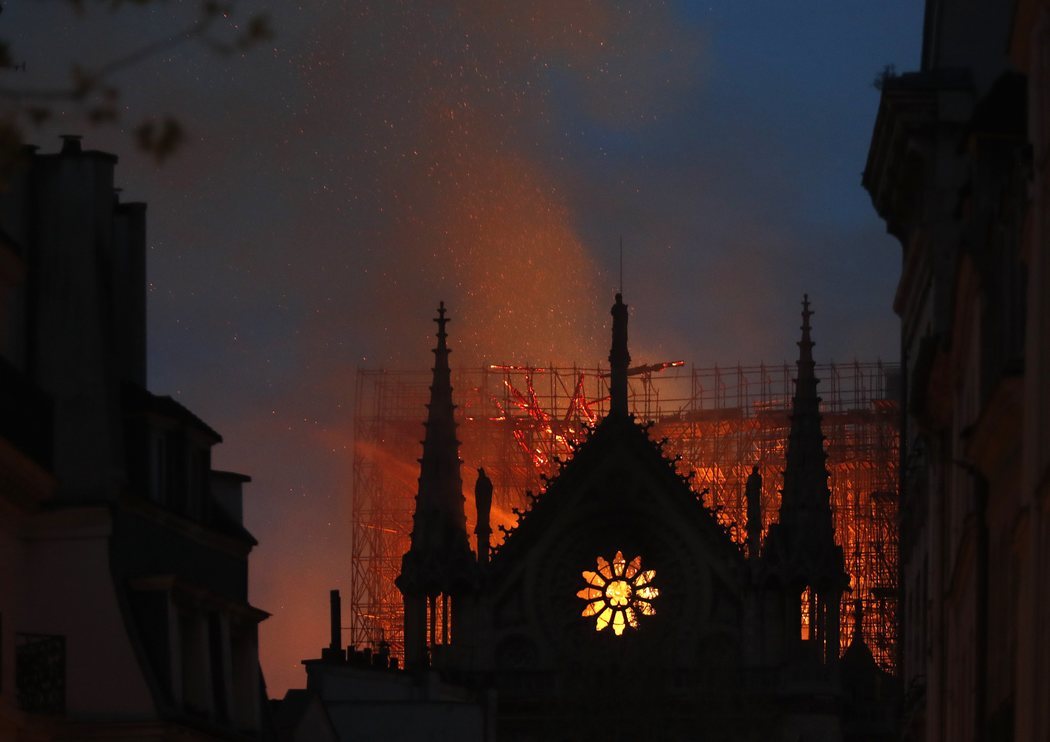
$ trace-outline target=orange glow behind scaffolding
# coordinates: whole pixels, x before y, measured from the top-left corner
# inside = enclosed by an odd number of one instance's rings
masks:
[[[763,477],[763,532],[777,516],[793,386],[794,364],[698,368],[676,361],[632,368],[629,385],[630,407],[638,419],[655,421],[650,435],[667,439],[666,450],[681,457],[678,466],[717,514],[729,534],[743,549],[746,519],[745,482],[756,462]],[[897,562],[898,371],[895,365],[873,363],[817,365],[837,539],[843,547],[852,588],[841,604],[843,648],[851,637],[856,598],[864,601],[863,634],[881,666],[894,671],[896,654]],[[606,369],[492,364],[481,369],[458,369],[453,378],[470,533],[473,529],[472,490],[476,468],[483,466],[494,485],[493,527],[512,527],[516,512],[571,453],[571,445],[604,416],[608,398]],[[430,373],[363,370],[358,371],[356,391],[351,577],[351,643],[362,645],[388,641],[394,654],[402,653],[402,599],[393,583],[408,543]]]

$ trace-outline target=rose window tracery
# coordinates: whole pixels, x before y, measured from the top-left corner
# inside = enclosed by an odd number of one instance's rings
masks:
[[[616,636],[622,635],[626,627],[639,628],[638,615],[650,616],[656,613],[652,601],[659,596],[659,591],[652,583],[655,578],[655,570],[641,570],[641,556],[636,556],[628,562],[621,551],[617,551],[611,562],[599,555],[596,560],[597,571],[583,570],[582,575],[586,585],[576,595],[587,603],[580,615],[584,617],[596,617],[596,632],[611,626]]]

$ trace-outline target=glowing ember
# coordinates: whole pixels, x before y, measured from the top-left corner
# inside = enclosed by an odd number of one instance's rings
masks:
[[[628,564],[621,551],[617,552],[611,563],[601,556],[596,559],[597,571],[583,570],[582,575],[587,585],[576,596],[588,602],[580,615],[584,617],[596,616],[596,631],[601,631],[611,625],[616,636],[622,635],[625,627],[638,628],[638,614],[649,616],[656,614],[651,601],[659,596],[659,590],[650,584],[655,577],[655,570],[641,571],[641,556],[635,556]]]

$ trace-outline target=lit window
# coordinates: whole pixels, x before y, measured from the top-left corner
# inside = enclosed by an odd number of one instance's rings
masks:
[[[582,575],[586,585],[576,595],[588,603],[582,611],[582,617],[596,617],[596,630],[601,631],[610,625],[617,636],[621,635],[626,627],[638,628],[638,614],[649,616],[656,614],[651,601],[659,596],[659,590],[652,585],[655,574],[654,570],[641,570],[641,557],[636,555],[628,564],[621,551],[617,551],[611,563],[601,556],[597,557],[597,571],[583,570]]]
[[[812,619],[813,594],[810,588],[806,587],[801,594],[801,640],[807,641],[813,638],[811,629]]]

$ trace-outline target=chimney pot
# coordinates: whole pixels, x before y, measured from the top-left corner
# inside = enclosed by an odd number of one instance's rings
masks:
[[[341,602],[339,590],[330,590],[330,631],[331,635],[330,648],[333,651],[341,651]]]
[[[61,150],[61,154],[78,154],[82,152],[82,147],[81,145],[82,135],[77,135],[66,134],[61,136],[63,143]]]

